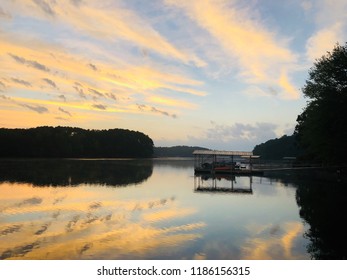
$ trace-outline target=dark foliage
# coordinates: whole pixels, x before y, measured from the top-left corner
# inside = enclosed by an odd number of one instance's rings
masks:
[[[67,127],[51,127],[45,126],[36,128],[24,129],[8,129],[4,128],[0,129],[0,157],[43,157],[66,158],[109,158],[124,157],[128,158],[143,157],[151,157],[153,153],[153,142],[151,138],[140,132],[121,129],[97,130],[87,130],[79,128]]]
[[[255,146],[253,150],[253,155],[260,155],[261,159],[268,160],[280,160],[286,157],[297,157],[301,154],[301,150],[299,149],[294,135],[290,136],[285,135],[280,138],[272,139],[264,143]]]
[[[332,52],[329,52],[315,62],[309,73],[309,77],[303,89],[304,96],[309,99],[306,107],[303,111],[297,118],[297,124],[295,132],[300,144],[305,150],[307,158],[315,159],[327,164],[345,164],[347,159],[347,116],[346,112],[347,104],[347,42],[345,46],[336,45]]]

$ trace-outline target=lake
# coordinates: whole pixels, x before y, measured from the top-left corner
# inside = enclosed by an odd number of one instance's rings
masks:
[[[222,177],[194,176],[194,162],[188,159],[118,160],[36,160],[0,160],[0,259],[201,259],[300,259],[347,259],[346,243],[341,224],[345,223],[347,195],[346,186],[338,182],[326,182],[314,176],[284,172],[270,176],[226,176]]]

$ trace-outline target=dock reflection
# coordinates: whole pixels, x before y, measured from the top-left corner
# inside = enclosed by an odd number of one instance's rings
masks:
[[[200,174],[194,176],[194,192],[199,193],[228,193],[249,194],[253,194],[252,183],[252,176],[237,176],[229,174],[218,175],[214,174]],[[249,178],[249,181],[244,179]]]

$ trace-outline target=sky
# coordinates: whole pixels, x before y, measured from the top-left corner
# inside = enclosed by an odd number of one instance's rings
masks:
[[[347,40],[347,0],[290,0],[286,1],[266,0],[152,0],[0,0],[0,127],[11,128],[25,128],[41,126],[70,126],[88,129],[103,129],[120,128],[141,131],[153,139],[155,146],[189,145],[221,150],[241,150],[250,151],[257,145],[270,139],[292,134],[298,117],[307,102],[301,91],[315,60],[333,49],[337,43],[344,45]]]

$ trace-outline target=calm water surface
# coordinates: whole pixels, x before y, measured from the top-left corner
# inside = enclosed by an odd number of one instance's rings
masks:
[[[346,241],[338,229],[342,221],[341,210],[346,204],[346,189],[339,184],[321,183],[312,178],[308,181],[284,173],[279,177],[226,177],[212,178],[194,176],[193,162],[189,160],[156,159],[150,160],[0,160],[0,259],[312,259],[346,259]]]

